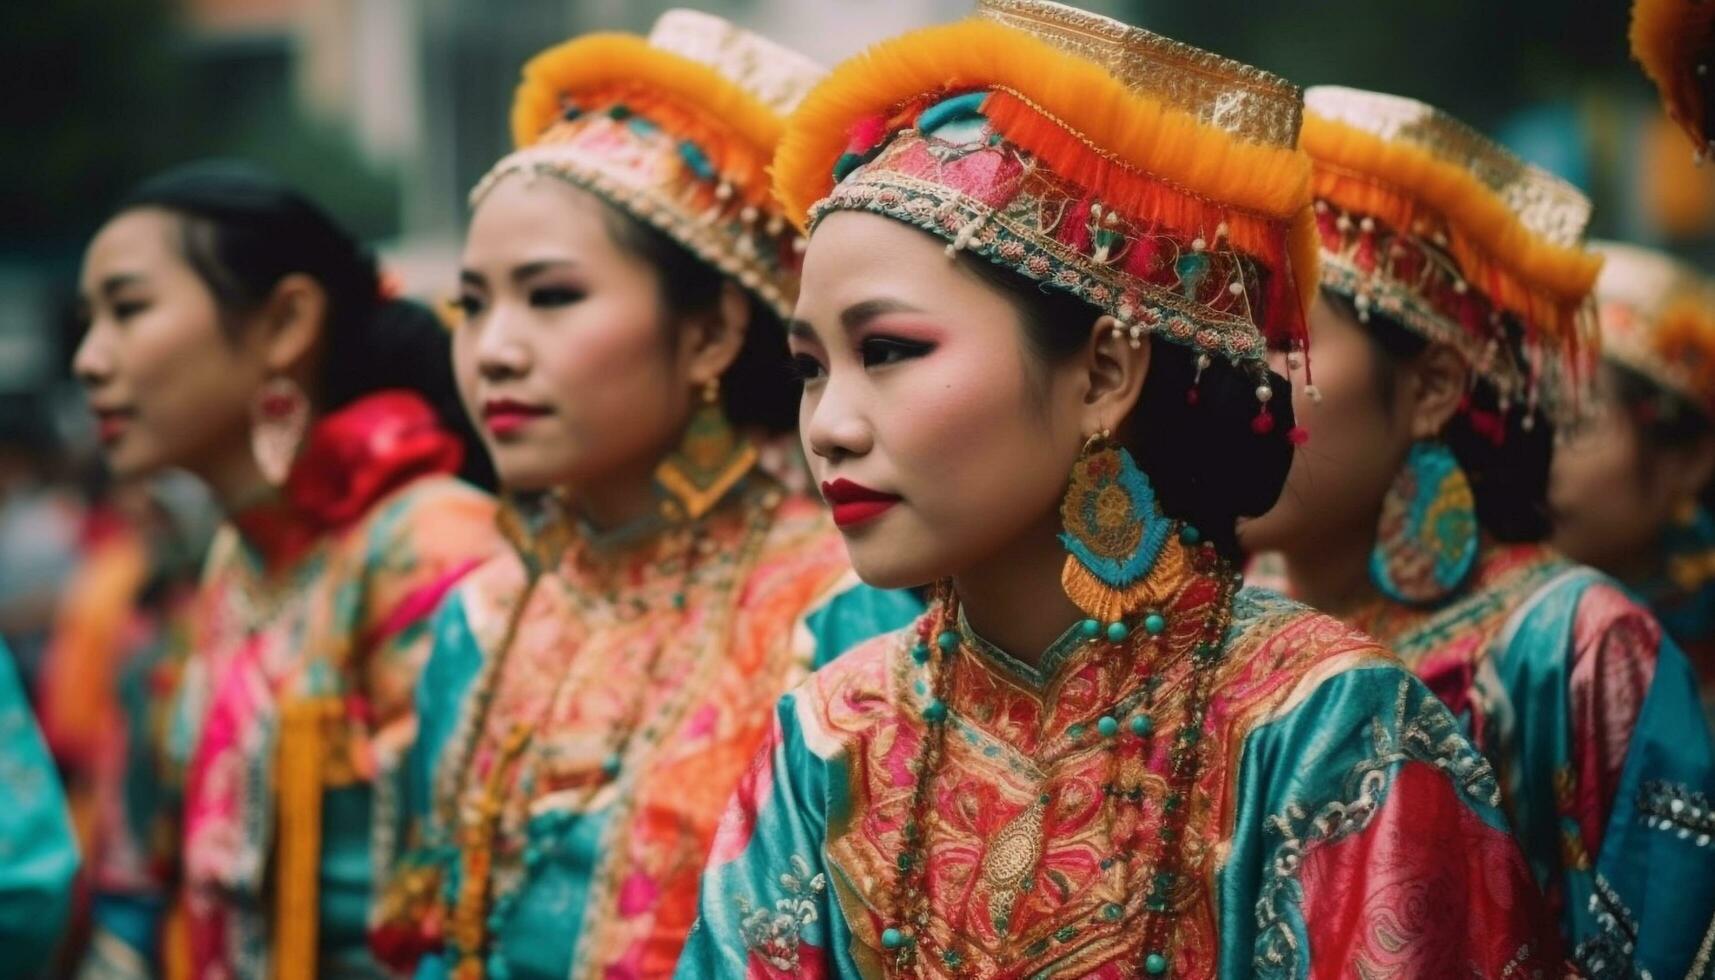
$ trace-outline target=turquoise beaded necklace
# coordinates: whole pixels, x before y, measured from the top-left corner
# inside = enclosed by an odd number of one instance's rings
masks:
[[[1216,667],[1220,663],[1239,577],[1189,525],[1180,529],[1180,541],[1193,548],[1188,575],[1214,578],[1220,591],[1192,649],[1193,676],[1184,719],[1169,751],[1169,778],[1155,855],[1132,880],[1148,881],[1143,900],[1143,976],[1162,977],[1171,973],[1170,945],[1177,908],[1173,894],[1182,882],[1183,842],[1190,793],[1201,771],[1202,730]],[[887,924],[879,936],[886,960],[897,971],[919,973],[919,936],[925,934],[930,921],[926,883],[931,784],[942,763],[950,720],[946,700],[953,663],[962,646],[958,598],[948,581],[937,585],[936,615],[924,619],[909,655],[924,672],[925,702],[920,712],[927,728],[913,767],[915,779],[904,831],[904,847],[897,860]],[[1118,852],[1101,867],[1130,866],[1138,849],[1143,821],[1132,814],[1129,834],[1123,843],[1116,839],[1121,807],[1143,808],[1146,799],[1141,780],[1122,784],[1119,743],[1122,721],[1112,710],[1095,721],[1096,734],[1108,743],[1108,776],[1103,785],[1109,836]],[[1107,643],[1134,657],[1165,634],[1169,624],[1165,612],[1152,609],[1140,616],[1135,629],[1123,622],[1106,624],[1084,619],[1077,628],[1085,643]],[[1147,743],[1155,737],[1158,722],[1152,713],[1155,677],[1147,681],[1141,709],[1123,723],[1133,738]],[[963,975],[970,966],[956,948],[941,951],[942,965]],[[1126,907],[1114,901],[1096,913],[1109,926],[1125,916]],[[1088,736],[1082,725],[1073,725],[1067,734],[1076,739]],[[1051,803],[1051,794],[1043,793],[1042,805]],[[996,920],[997,928],[1004,933],[1005,920]]]

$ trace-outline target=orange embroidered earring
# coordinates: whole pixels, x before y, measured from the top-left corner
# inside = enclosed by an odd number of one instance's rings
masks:
[[[678,448],[659,464],[653,478],[664,494],[663,511],[670,519],[696,521],[708,513],[757,465],[757,448],[732,427],[719,402],[719,380],[714,380],[704,387],[701,404],[693,414]]]
[[[1089,617],[1082,629],[1093,638],[1103,631],[1112,642],[1122,642],[1130,631],[1127,620],[1159,599],[1148,584],[1174,523],[1158,510],[1154,489],[1130,453],[1105,430],[1089,438],[1075,463],[1060,511],[1064,530],[1059,538],[1069,554],[1062,572],[1062,585],[1071,601]]]

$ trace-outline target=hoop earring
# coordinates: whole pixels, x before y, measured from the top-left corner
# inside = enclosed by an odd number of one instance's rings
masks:
[[[1372,581],[1381,592],[1393,601],[1414,606],[1431,605],[1446,600],[1464,583],[1475,566],[1480,544],[1473,490],[1453,451],[1442,442],[1424,439],[1414,444],[1384,499],[1369,568]]]
[[[1061,505],[1063,532],[1059,537],[1068,554],[1061,580],[1068,598],[1098,626],[1106,624],[1110,635],[1124,635],[1126,620],[1156,599],[1148,583],[1169,536],[1172,522],[1158,510],[1154,489],[1127,449],[1115,444],[1106,430],[1089,438],[1073,466],[1070,481]]]
[[[671,519],[697,521],[710,512],[755,466],[758,458],[757,449],[731,426],[719,403],[719,383],[717,379],[704,386],[701,404],[692,416],[679,446],[658,465],[653,478],[663,494],[663,513]]]
[[[287,377],[276,377],[264,382],[252,400],[250,408],[251,421],[250,436],[252,454],[265,481],[275,487],[281,486],[286,480],[308,427],[309,415],[309,401],[302,388]]]

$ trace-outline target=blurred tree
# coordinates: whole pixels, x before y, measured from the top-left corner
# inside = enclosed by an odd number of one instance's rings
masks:
[[[1411,96],[1437,105],[1484,129],[1491,129],[1513,109],[1528,103],[1576,98],[1592,89],[1646,90],[1642,75],[1629,59],[1626,35],[1629,5],[1621,0],[1440,0],[1407,3],[1363,0],[1201,0],[1197,3],[1131,0],[1122,16],[1166,34],[1274,71],[1300,84],[1342,84]]]
[[[0,146],[0,252],[61,277],[115,200],[140,179],[169,165],[205,155],[243,156],[268,167],[325,203],[363,237],[385,237],[398,231],[398,177],[367,165],[343,132],[307,121],[292,97],[292,40],[289,34],[205,35],[185,29],[172,0],[54,0],[50,3],[0,3]]]

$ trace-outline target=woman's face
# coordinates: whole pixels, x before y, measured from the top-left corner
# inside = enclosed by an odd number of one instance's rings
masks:
[[[465,407],[481,431],[503,483],[517,490],[535,490],[600,481],[616,474],[650,470],[672,444],[690,410],[691,384],[670,340],[655,267],[620,247],[610,232],[605,204],[590,194],[557,178],[517,176],[502,179],[477,206],[466,240],[461,278],[464,321],[453,338],[454,366]]]
[[[1680,500],[1672,491],[1675,482],[1661,464],[1671,465],[1670,459],[1654,459],[1644,447],[1636,424],[1604,385],[1598,393],[1594,415],[1555,451],[1548,494],[1556,547],[1574,559],[1609,571],[1624,573],[1648,564]]]
[[[1390,403],[1381,387],[1373,344],[1364,326],[1319,294],[1311,307],[1310,322],[1313,378],[1322,395],[1319,405],[1308,398],[1293,399],[1297,421],[1309,431],[1309,441],[1296,450],[1286,485],[1277,504],[1261,517],[1239,521],[1240,545],[1248,552],[1308,553],[1325,541],[1346,541],[1374,533],[1382,501],[1411,443],[1409,395],[1398,386]],[[1285,374],[1285,364],[1275,364],[1275,369]]]
[[[800,414],[801,432],[812,470],[847,541],[854,567],[865,581],[881,587],[915,586],[972,569],[1054,517],[1085,432],[1077,369],[1045,367],[1028,348],[1019,313],[1004,294],[963,270],[944,254],[944,242],[888,218],[856,212],[836,212],[821,222],[809,243],[796,315],[789,328],[791,354],[805,385]]]
[[[80,286],[81,302],[87,311],[88,329],[74,356],[73,370],[85,389],[97,419],[100,442],[112,471],[123,479],[170,467],[181,467],[204,476],[236,454],[248,452],[249,401],[268,373],[261,331],[224,324],[214,297],[181,251],[182,219],[161,208],[138,208],[120,213],[100,230],[85,253]]]

